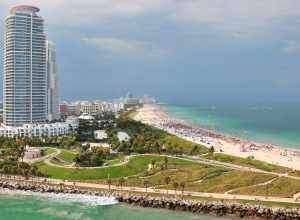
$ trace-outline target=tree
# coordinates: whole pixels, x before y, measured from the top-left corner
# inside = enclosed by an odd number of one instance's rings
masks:
[[[119,185],[122,191],[122,188],[125,183],[125,179],[123,177],[119,179],[118,182]]]
[[[168,157],[166,155],[164,158],[164,164],[166,169],[168,169]]]
[[[155,163],[156,165],[156,160],[152,159],[150,163],[151,163],[151,164],[154,169]]]
[[[173,187],[175,191],[175,195],[177,195],[177,190],[179,186],[180,185],[176,182],[173,182]]]
[[[209,152],[210,154],[214,154],[215,150],[213,146],[211,146],[209,150]]]
[[[109,187],[109,192],[111,189],[112,180],[108,178],[107,181],[106,181]]]
[[[168,194],[168,186],[171,181],[171,180],[170,176],[165,176],[164,181],[167,186],[167,196]]]
[[[190,152],[190,155],[195,155],[199,154],[199,149],[197,145],[193,145],[193,147]]]
[[[146,189],[146,194],[147,192],[147,190],[149,185],[149,181],[148,180],[144,180],[143,183],[143,184]]]
[[[185,182],[182,182],[179,184],[181,189],[182,199],[183,199],[184,192],[185,188]]]

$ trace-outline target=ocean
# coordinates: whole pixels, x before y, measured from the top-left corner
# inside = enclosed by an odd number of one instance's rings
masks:
[[[14,194],[10,193],[8,194],[0,194],[0,220],[142,220],[190,220],[227,220],[224,218],[218,218],[210,216],[198,215],[187,213],[164,210],[140,208],[130,206],[123,204],[114,204],[110,205],[105,202],[105,206],[100,200],[93,201],[93,198],[89,200],[85,197],[82,201],[79,197],[68,199],[64,196],[58,200],[59,196],[49,197],[45,196]]]
[[[300,103],[275,103],[271,104],[230,104],[208,105],[195,105],[191,106],[185,105],[169,105],[163,104],[162,106],[164,110],[174,117],[182,120],[193,125],[219,132],[244,139],[258,142],[277,145],[288,148],[300,149]]]

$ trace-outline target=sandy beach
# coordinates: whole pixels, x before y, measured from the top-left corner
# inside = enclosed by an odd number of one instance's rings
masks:
[[[300,170],[300,151],[292,149],[287,149],[283,147],[276,146],[269,144],[264,144],[248,141],[211,131],[198,127],[191,126],[183,121],[170,117],[159,105],[153,104],[145,104],[142,108],[138,110],[135,116],[135,120],[145,123],[164,130],[168,132],[195,143],[201,144],[209,148],[213,146],[216,152],[221,152],[226,154],[244,158],[252,157],[252,158],[273,164],[288,167],[296,170]]]

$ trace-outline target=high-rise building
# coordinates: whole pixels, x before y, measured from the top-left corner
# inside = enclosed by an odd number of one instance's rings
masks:
[[[33,6],[21,5],[12,8],[9,15],[5,18],[5,33],[4,56],[3,110],[4,120],[4,124],[8,126],[20,126],[26,123],[42,123],[46,121],[47,117],[47,76],[46,53],[46,37],[44,31],[44,19],[38,15],[39,9]]]
[[[46,42],[47,60],[47,96],[48,94],[47,101],[47,106],[48,120],[51,121],[56,120],[60,118],[59,109],[59,101],[58,80],[58,69],[56,59],[56,51],[55,46],[52,42],[48,41]]]

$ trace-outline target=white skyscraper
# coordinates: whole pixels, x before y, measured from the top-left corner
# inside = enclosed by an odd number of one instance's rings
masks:
[[[38,15],[39,9],[33,6],[21,5],[12,8],[9,15],[5,18],[4,70],[3,97],[3,106],[4,124],[8,126],[20,126],[26,123],[44,123],[47,119],[47,76],[46,53],[46,37],[44,31],[44,23],[43,18]]]
[[[48,93],[47,102],[47,106],[48,120],[51,121],[55,120],[60,118],[59,109],[59,101],[58,80],[58,69],[56,59],[56,51],[54,43],[48,41],[46,42],[47,60],[47,95]]]

